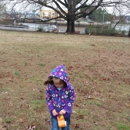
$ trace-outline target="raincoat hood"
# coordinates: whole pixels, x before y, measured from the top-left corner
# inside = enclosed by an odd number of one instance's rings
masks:
[[[59,78],[60,79],[64,81],[67,85],[68,87],[69,83],[69,80],[66,70],[65,66],[61,64],[61,65],[58,66],[53,69],[49,76],[50,78],[50,76]]]

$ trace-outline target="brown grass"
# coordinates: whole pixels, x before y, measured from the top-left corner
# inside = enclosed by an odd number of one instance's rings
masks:
[[[26,125],[35,124],[37,130],[50,130],[50,116],[47,109],[45,98],[45,88],[47,87],[42,84],[47,78],[52,69],[59,64],[63,64],[66,66],[71,82],[75,87],[77,95],[71,120],[71,130],[130,130],[130,39],[126,38],[112,37],[107,37],[80,35],[73,35],[55,34],[41,33],[4,31],[0,31],[0,115],[6,123],[9,130],[25,130]]]

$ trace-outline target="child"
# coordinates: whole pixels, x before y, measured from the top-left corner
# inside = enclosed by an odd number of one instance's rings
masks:
[[[62,130],[70,130],[70,118],[72,111],[72,106],[74,102],[75,98],[75,94],[74,87],[70,84],[68,76],[66,72],[66,70],[65,66],[61,65],[58,66],[52,70],[48,79],[48,80],[43,84],[48,85],[46,89],[46,99],[48,108],[51,115],[52,129],[50,130],[59,130],[57,119],[57,116],[60,115],[64,115],[64,116],[66,123],[66,127],[63,127]]]

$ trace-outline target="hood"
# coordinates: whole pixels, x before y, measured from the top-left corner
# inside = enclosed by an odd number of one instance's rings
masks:
[[[69,83],[69,80],[66,70],[65,66],[61,64],[62,65],[59,65],[53,69],[49,76],[56,77],[64,81],[67,85],[68,87]]]

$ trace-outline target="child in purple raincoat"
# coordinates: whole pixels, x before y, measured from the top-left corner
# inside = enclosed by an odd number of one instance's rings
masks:
[[[66,122],[66,127],[63,127],[62,130],[70,130],[70,119],[72,111],[72,107],[75,99],[75,93],[74,88],[72,84],[70,84],[68,76],[66,72],[66,70],[65,66],[61,65],[60,65],[53,69],[49,76],[47,81],[45,81],[44,85],[48,85],[46,89],[46,100],[49,111],[51,115],[52,129],[50,130],[59,130],[57,119],[57,116],[60,115],[64,115]]]

